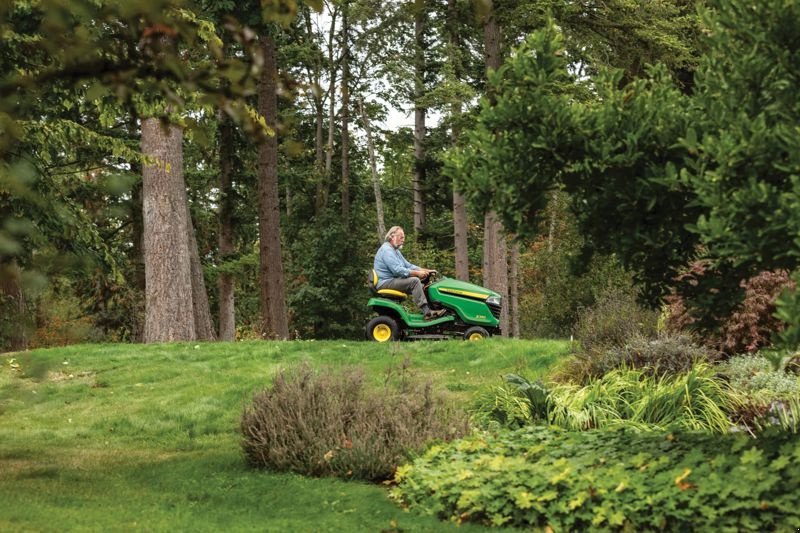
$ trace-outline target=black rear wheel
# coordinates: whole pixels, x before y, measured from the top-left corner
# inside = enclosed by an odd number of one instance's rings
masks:
[[[396,321],[390,317],[385,315],[381,315],[374,318],[366,325],[366,339],[378,342],[384,342],[397,340],[399,335],[399,329]]]

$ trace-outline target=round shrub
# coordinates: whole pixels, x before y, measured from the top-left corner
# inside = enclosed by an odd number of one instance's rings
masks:
[[[251,404],[244,409],[240,424],[244,456],[249,465],[279,471],[290,471],[313,476],[335,476],[373,481],[385,480],[391,477],[397,465],[407,460],[410,454],[421,451],[432,440],[448,440],[459,437],[467,431],[466,415],[451,408],[427,386],[405,380],[402,390],[387,386],[379,390],[370,389],[365,385],[363,371],[349,366],[337,372],[327,369],[315,370],[305,365],[292,373],[281,372],[275,377],[272,387],[255,394]]]
[[[631,291],[616,290],[607,292],[599,298],[595,305],[580,312],[575,329],[575,337],[581,344],[584,351],[591,354],[610,347],[624,345],[631,337],[651,337],[656,335],[658,316],[658,312],[644,309],[637,303],[635,294]]]
[[[647,338],[639,335],[631,337],[622,345],[610,347],[593,359],[592,374],[599,376],[612,370],[625,367],[643,370],[646,375],[675,375],[690,371],[697,362],[708,362],[715,358],[710,349],[697,345],[690,336],[683,334],[672,335],[662,334],[655,338]]]

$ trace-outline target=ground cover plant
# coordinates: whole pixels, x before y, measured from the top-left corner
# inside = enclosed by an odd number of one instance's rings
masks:
[[[535,342],[496,339],[483,343],[444,342],[379,345],[359,342],[259,342],[150,345],[88,345],[0,355],[0,507],[0,531],[86,530],[299,531],[446,531],[452,527],[433,518],[405,513],[387,498],[385,489],[379,485],[261,471],[249,468],[242,457],[238,427],[242,409],[254,392],[269,384],[278,371],[304,364],[338,367],[357,364],[364,369],[366,382],[380,388],[386,380],[401,380],[401,373],[391,370],[411,358],[406,373],[431,379],[435,389],[448,392],[455,401],[463,402],[478,389],[510,371],[542,376],[566,354],[566,342]]]
[[[742,435],[727,436],[693,433],[639,433],[628,430],[568,432],[537,426],[530,426],[514,431],[487,432],[429,450],[424,456],[398,470],[392,497],[410,508],[457,523],[478,523],[562,531],[631,531],[654,530],[679,531],[793,531],[800,522],[800,496],[795,489],[800,481],[800,440],[786,434],[755,440]]]

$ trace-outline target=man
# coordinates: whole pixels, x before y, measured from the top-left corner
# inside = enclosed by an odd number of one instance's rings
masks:
[[[386,234],[385,241],[377,251],[374,261],[374,268],[378,277],[377,289],[392,289],[404,292],[411,295],[415,303],[423,313],[425,321],[438,318],[445,314],[445,310],[431,310],[424,292],[421,280],[437,271],[423,268],[412,264],[405,259],[400,251],[405,240],[404,230],[399,226],[393,226]]]

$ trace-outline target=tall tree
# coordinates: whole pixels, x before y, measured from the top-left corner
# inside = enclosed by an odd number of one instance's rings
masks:
[[[192,269],[189,242],[190,227],[184,178],[182,150],[183,132],[179,126],[172,124],[162,124],[158,118],[147,118],[142,120],[141,150],[144,155],[154,161],[143,166],[143,208],[146,291],[146,304],[144,342],[164,342],[196,339],[196,331],[192,284]]]
[[[280,213],[278,180],[277,105],[278,77],[275,40],[272,36],[265,34],[260,37],[260,41],[263,58],[263,66],[258,85],[258,110],[274,133],[261,139],[258,146],[259,222],[260,245],[259,243],[262,322],[262,333],[269,338],[287,339],[289,335],[288,321],[284,288],[284,279],[281,248]]]
[[[377,164],[371,125],[364,106],[363,98],[359,98],[359,108],[366,137],[368,152],[376,209],[377,222],[376,226],[377,232],[377,242],[382,244],[386,231],[383,203],[382,198],[380,181],[377,169]]]
[[[453,214],[455,277],[460,280],[469,281],[468,240],[468,223],[465,197],[453,179]],[[460,22],[457,11],[456,0],[448,0],[447,5],[446,23],[448,42],[448,54],[453,76],[457,83],[461,80],[463,67],[461,63],[460,54],[461,45],[459,34],[459,26]],[[453,146],[457,145],[461,131],[462,99],[457,95],[451,105],[452,124],[451,129],[451,142]]]
[[[484,271],[483,276],[485,285],[503,296],[504,302],[501,314],[501,328],[505,337],[509,334],[509,303],[507,241],[503,224],[494,211],[490,210],[485,214],[484,223],[484,240],[483,261]],[[499,70],[502,62],[501,30],[495,15],[492,0],[487,0],[486,5],[487,10],[483,21],[485,45],[485,59],[487,72]],[[495,97],[490,91],[488,96],[489,105],[494,105]]]
[[[342,62],[342,75],[341,86],[342,90],[341,119],[341,213],[345,227],[349,227],[350,217],[350,147],[349,125],[350,117],[349,111],[350,103],[350,51],[349,0],[345,0],[342,4],[341,52]]]
[[[220,181],[219,246],[220,256],[223,264],[235,254],[235,247],[233,235],[233,203],[234,190],[232,185],[233,163],[234,152],[233,125],[229,119],[221,113],[218,113],[218,130]],[[232,272],[224,271],[219,275],[219,338],[223,341],[233,341],[235,337],[235,311],[234,278]]]
[[[427,110],[423,103],[425,92],[426,61],[425,56],[426,45],[425,34],[427,27],[427,14],[425,0],[414,0],[414,33],[415,37],[414,60],[414,154],[415,158],[413,187],[414,209],[414,229],[418,234],[424,230],[425,224],[425,196],[424,192],[426,180],[425,146],[426,126],[426,116]]]

